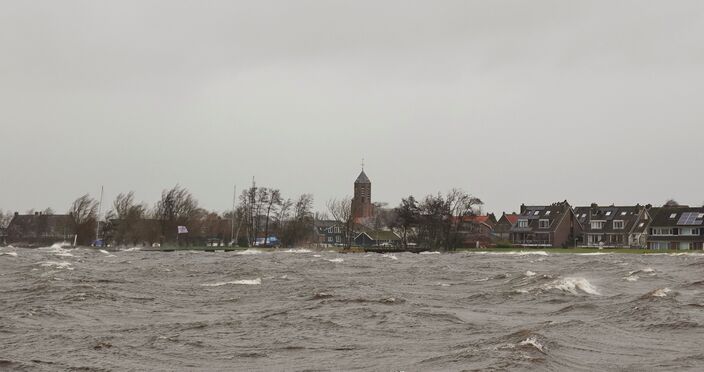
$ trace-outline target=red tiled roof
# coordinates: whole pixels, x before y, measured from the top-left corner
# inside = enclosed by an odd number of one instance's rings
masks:
[[[511,224],[515,224],[519,218],[519,215],[517,214],[507,214],[505,215],[507,219]]]

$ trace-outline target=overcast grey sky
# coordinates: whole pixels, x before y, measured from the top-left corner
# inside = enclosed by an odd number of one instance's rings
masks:
[[[178,183],[190,189],[204,207],[224,211],[230,204],[233,183],[244,188],[254,175],[260,184],[278,187],[288,196],[312,192],[321,211],[327,199],[351,194],[362,156],[373,185],[373,199],[394,205],[407,194],[421,196],[458,186],[485,200],[487,211],[515,211],[522,202],[537,204],[567,199],[573,203],[661,203],[672,196],[682,203],[703,203],[704,117],[704,1],[208,1],[4,1],[0,3],[0,157],[0,208],[8,210],[51,207],[64,212],[72,200],[87,191],[95,196],[105,184],[107,200],[122,191],[136,190],[137,198],[153,204],[163,189]]]

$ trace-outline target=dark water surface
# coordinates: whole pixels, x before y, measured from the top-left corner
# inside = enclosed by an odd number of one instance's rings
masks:
[[[704,255],[547,254],[543,252],[504,254],[345,254],[303,251],[243,254],[186,252],[160,253],[134,250],[115,252],[53,247],[44,249],[0,248],[0,369],[37,371],[72,370],[380,370],[384,371],[525,370],[704,370]]]

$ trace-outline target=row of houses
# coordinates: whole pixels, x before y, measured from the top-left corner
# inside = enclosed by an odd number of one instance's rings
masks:
[[[573,207],[566,201],[549,205],[529,206],[522,205],[520,213],[511,216],[512,223],[509,232],[509,240],[513,245],[531,247],[619,247],[685,250],[702,250],[704,246],[704,207],[674,206],[653,207],[649,205],[621,206],[600,206],[596,204],[582,207]]]

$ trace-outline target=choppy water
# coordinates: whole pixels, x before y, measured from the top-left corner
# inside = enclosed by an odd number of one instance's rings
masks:
[[[696,370],[704,367],[703,329],[704,321],[704,255],[560,255],[541,252],[508,254],[341,254],[300,250],[266,253],[250,250],[243,254],[186,252],[158,253],[135,250],[115,252],[54,247],[45,249],[0,248],[0,369],[41,371],[46,370],[433,370]]]

